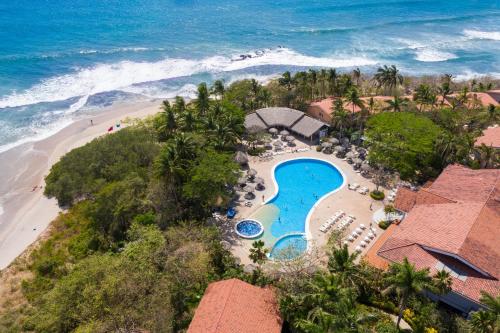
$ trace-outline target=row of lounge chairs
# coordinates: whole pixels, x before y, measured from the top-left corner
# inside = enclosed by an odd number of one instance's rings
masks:
[[[352,183],[354,184],[349,184],[348,187],[349,190],[357,191],[359,193],[365,195],[369,192],[369,190],[366,186],[360,187],[360,185],[356,183]]]
[[[289,153],[302,152],[308,151],[310,149],[307,147],[303,148],[300,148],[296,149],[288,148],[284,150],[272,152],[265,152],[259,155],[259,160],[261,161],[265,161],[270,160],[275,156],[277,156]]]
[[[320,227],[320,231],[324,233],[326,233],[335,223],[339,222],[337,227],[339,230],[345,228],[354,221],[355,217],[351,215],[346,215],[346,213],[341,210],[339,210],[331,217]]]

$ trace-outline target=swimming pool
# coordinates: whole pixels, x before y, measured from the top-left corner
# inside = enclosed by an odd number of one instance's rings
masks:
[[[275,195],[266,202],[266,205],[275,205],[279,210],[270,226],[270,232],[273,238],[277,240],[272,246],[281,248],[288,242],[278,240],[289,234],[305,234],[307,221],[312,210],[316,204],[329,194],[337,190],[343,186],[344,182],[344,177],[339,169],[329,162],[324,160],[309,158],[300,158],[289,160],[276,165],[273,171],[276,191]],[[299,245],[302,253],[305,250],[306,246]],[[271,251],[271,257],[273,257],[273,251]]]

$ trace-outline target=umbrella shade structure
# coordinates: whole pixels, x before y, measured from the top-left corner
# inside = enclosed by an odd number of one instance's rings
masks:
[[[243,191],[249,193],[253,193],[255,189],[254,188],[253,186],[247,185],[243,188]]]
[[[287,130],[283,130],[280,132],[280,135],[285,136],[291,135],[290,134]]]
[[[238,164],[243,165],[244,165],[248,163],[248,155],[246,153],[239,151],[238,151],[235,156],[235,160]]]
[[[346,158],[353,159],[355,156],[355,154],[351,151],[349,152],[345,155]]]
[[[247,179],[244,177],[240,177],[238,180],[238,184],[241,185],[245,185],[247,183]]]
[[[336,138],[330,138],[329,137],[328,142],[332,143],[332,145],[337,145],[341,142]]]
[[[273,144],[275,147],[279,147],[283,146],[283,143],[280,141],[278,140],[273,143]]]
[[[359,227],[364,230],[365,228],[366,230],[366,226],[362,223],[362,225],[361,223]]]
[[[350,142],[348,138],[342,138],[340,141],[342,145],[346,146],[349,145],[349,141]]]
[[[366,247],[367,243],[365,241],[361,241],[360,244],[360,246],[365,247]]]
[[[324,148],[331,148],[333,144],[329,142],[324,142],[320,145]]]
[[[221,242],[222,247],[226,250],[230,250],[231,246],[231,244],[227,241],[224,240],[222,241]]]
[[[345,150],[345,148],[341,146],[335,146],[334,149],[336,152],[344,152]]]
[[[269,130],[269,134],[270,133],[274,135],[278,133],[278,130],[275,128],[270,128]]]
[[[295,137],[291,135],[286,136],[286,141],[291,142],[295,140]]]
[[[247,175],[250,177],[253,177],[257,175],[257,171],[254,169],[250,169],[247,171]]]
[[[362,248],[360,246],[356,246],[355,251],[360,252],[362,251]]]
[[[354,158],[353,161],[353,163],[357,165],[361,165],[363,162],[362,160],[358,158]]]
[[[362,231],[360,228],[356,228],[355,232],[359,235],[363,232]]]
[[[260,177],[256,177],[254,181],[256,182],[254,183],[260,184],[264,184],[264,179]]]
[[[361,170],[366,171],[364,172],[369,172],[371,169],[370,165],[366,164],[362,164],[361,166]]]

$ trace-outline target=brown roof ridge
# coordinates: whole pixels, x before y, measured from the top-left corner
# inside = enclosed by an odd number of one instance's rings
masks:
[[[254,111],[254,112],[261,121],[268,127],[269,127],[269,123],[268,125],[267,123],[263,118],[257,111],[258,110]]]
[[[415,245],[422,247],[421,244],[420,244],[416,242],[412,242],[404,245],[400,245],[393,247],[391,247],[386,249],[382,249],[385,244],[385,242],[382,246],[377,253],[378,254],[385,252],[396,250],[402,248],[409,247]]]
[[[293,127],[301,120],[305,117],[306,117],[306,113],[304,111],[303,114],[295,121],[288,127],[291,129]]]

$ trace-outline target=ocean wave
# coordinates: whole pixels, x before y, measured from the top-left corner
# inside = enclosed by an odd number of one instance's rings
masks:
[[[422,62],[441,62],[458,58],[458,56],[452,53],[430,48],[420,48],[416,50],[416,55],[415,59]]]
[[[143,62],[123,61],[112,64],[100,64],[90,68],[83,68],[73,73],[52,77],[22,92],[15,92],[0,99],[0,108],[11,107],[64,100],[77,96],[88,96],[102,92],[125,89],[135,84],[205,73],[213,74],[240,70],[248,68],[269,65],[314,67],[349,67],[375,65],[377,61],[363,57],[317,57],[304,55],[287,48],[279,48],[239,61],[233,61],[231,57],[223,56],[214,56],[199,60],[179,59],[168,58],[157,62]]]
[[[463,33],[465,36],[471,39],[476,39],[489,40],[500,41],[500,31],[490,31],[470,30],[464,30]]]

